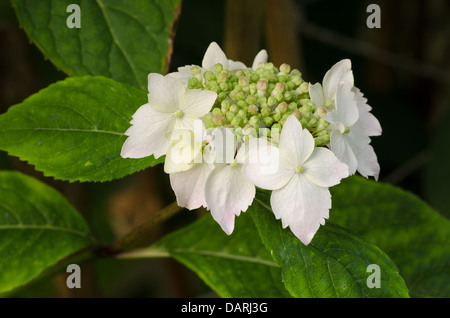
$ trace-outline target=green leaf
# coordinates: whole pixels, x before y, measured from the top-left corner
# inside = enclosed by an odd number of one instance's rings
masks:
[[[123,134],[129,127],[132,114],[143,104],[148,101],[145,93],[133,87],[101,76],[93,77],[86,76],[67,79],[56,83],[30,97],[20,104],[10,107],[8,111],[0,116],[0,149],[33,165],[47,176],[52,176],[58,179],[73,181],[108,181],[123,177],[163,161],[162,157],[156,160],[152,156],[144,159],[124,159],[120,157],[121,148],[127,137]]]
[[[191,225],[167,236],[147,251],[151,254],[158,250],[167,252],[173,257],[191,269],[221,297],[289,297],[281,281],[280,267],[274,262],[262,243],[251,218],[244,212],[236,221],[236,227],[232,235],[228,236],[224,233],[216,222],[212,219],[211,215],[206,215]]]
[[[384,297],[408,297],[408,290],[394,263],[377,247],[346,230],[328,223],[320,228],[310,244],[306,246],[297,238],[293,235],[289,228],[283,229],[280,221],[277,221],[270,207],[270,193],[264,192],[258,190],[256,199],[247,212],[251,214],[267,249],[271,251],[274,260],[281,266],[283,279],[286,289],[295,297]],[[372,264],[377,264],[380,269],[380,288],[369,288],[367,282],[373,272],[367,268]]]
[[[333,202],[333,208],[330,214],[330,220],[359,234],[380,247],[396,264],[409,289],[411,297],[450,297],[450,221],[441,216],[423,201],[414,195],[399,188],[389,185],[366,180],[361,177],[352,177],[345,180],[339,185],[332,188]]]
[[[59,192],[39,181],[18,172],[8,171],[0,171],[0,235],[1,239],[0,244],[0,294],[25,284],[39,275],[42,271],[70,254],[87,246],[91,243],[89,228],[81,216],[73,207]]]
[[[12,0],[20,23],[27,33],[30,40],[36,44],[46,57],[50,59],[54,65],[71,76],[96,75],[101,75],[147,90],[147,75],[152,72],[161,73],[165,71],[166,63],[170,50],[170,42],[171,24],[175,17],[175,13],[180,0],[38,0]],[[81,14],[80,18],[81,28],[69,28],[66,23],[72,11],[66,12],[69,4],[76,4],[80,6]]]

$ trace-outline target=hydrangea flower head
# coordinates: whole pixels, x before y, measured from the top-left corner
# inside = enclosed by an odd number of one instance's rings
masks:
[[[179,205],[191,210],[203,207],[211,211],[212,217],[229,236],[234,230],[235,217],[246,211],[253,202],[257,187],[272,191],[270,204],[276,218],[305,244],[309,244],[320,226],[324,225],[332,205],[329,188],[338,184],[343,178],[358,171],[365,177],[374,176],[378,179],[379,167],[375,153],[370,145],[370,137],[381,134],[381,128],[363,94],[355,86],[350,60],[341,60],[325,74],[322,84],[311,85],[303,80],[301,72],[284,63],[278,67],[267,61],[267,51],[261,50],[256,56],[251,69],[238,61],[229,60],[217,44],[212,42],[206,52],[200,65],[185,66],[168,75],[150,74],[148,102],[137,110],[126,133],[128,137],[122,148],[122,157],[139,158],[151,155],[158,157],[166,155],[164,170],[168,174]]]

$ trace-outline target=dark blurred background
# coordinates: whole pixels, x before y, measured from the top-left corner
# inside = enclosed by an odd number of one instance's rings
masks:
[[[184,0],[177,25],[170,71],[187,64],[200,64],[204,53],[210,42],[215,41],[223,48],[229,58],[251,65],[254,56],[261,49],[267,49],[270,60],[277,66],[285,62],[301,71],[305,80],[312,83],[321,82],[326,71],[339,60],[348,58],[352,60],[355,83],[366,96],[383,128],[382,136],[373,138],[372,144],[377,154],[381,168],[380,181],[392,184],[414,193],[431,204],[442,214],[450,216],[449,186],[450,180],[450,119],[448,113],[450,102],[450,0],[395,0],[372,1],[350,0],[344,1],[320,0]],[[159,166],[115,182],[104,184],[86,184],[58,182],[43,176],[24,164],[0,151],[0,169],[17,169],[41,179],[59,189],[83,214],[101,241],[108,242],[125,233],[174,199],[167,177]],[[128,261],[101,260],[85,265],[82,276],[85,288],[74,292],[66,290],[64,274],[47,281],[34,284],[18,292],[17,296],[40,297],[102,296],[107,297],[163,297],[214,296],[206,286],[191,272],[172,259]],[[8,1],[0,0],[0,113],[41,89],[67,76],[55,68],[28,39],[20,28]],[[192,221],[201,213],[187,212],[171,219],[151,240]],[[378,4],[381,10],[381,28],[368,28],[366,21],[371,14],[366,8],[371,4]]]

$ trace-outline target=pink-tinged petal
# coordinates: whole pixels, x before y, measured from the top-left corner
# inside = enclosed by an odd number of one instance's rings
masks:
[[[286,186],[278,190],[273,191],[271,197],[271,206],[277,219],[281,219],[283,228],[289,227],[295,236],[301,240],[306,246],[310,243],[321,224],[323,225],[329,216],[329,210],[331,207],[331,196],[328,188],[319,187],[309,181],[304,175],[297,173],[292,178]]]
[[[141,158],[153,155],[158,158],[166,153],[171,141],[167,138],[167,134],[173,130],[175,123],[175,121],[172,114],[158,112],[153,110],[148,103],[139,108],[133,116],[131,122],[132,126],[124,134],[128,136],[121,150],[121,156],[124,158]]]
[[[306,161],[314,150],[315,146],[314,138],[308,130],[302,128],[302,126],[298,119],[294,115],[290,115],[287,119],[281,131],[279,145],[281,156],[284,156],[292,165],[295,168],[297,165],[302,164]]]
[[[214,69],[214,65],[218,63],[222,64],[222,66],[226,69],[228,69],[228,60],[225,54],[218,44],[216,42],[212,42],[208,47],[205,53],[204,57],[202,61],[202,67],[206,70],[212,71]]]
[[[336,98],[336,104],[335,102],[336,110],[333,112],[336,112],[335,119],[337,121],[350,128],[358,119],[359,115],[358,109],[355,98],[355,94],[351,91],[351,87],[345,82],[341,82],[337,87]]]
[[[208,90],[194,89],[190,89],[185,92],[181,98],[181,101],[179,109],[185,114],[191,115],[199,118],[202,117],[210,111],[215,102],[217,97],[217,93]]]
[[[347,165],[343,163],[328,149],[321,147],[319,147],[314,150],[312,154],[303,166],[304,166],[303,174],[312,182],[318,186],[323,187],[330,187],[340,183],[341,179],[348,177],[349,173]]]
[[[243,169],[244,176],[259,188],[270,190],[276,190],[286,185],[289,181],[295,172],[295,168],[281,156],[278,148],[266,140],[261,138],[255,138],[250,140],[250,142],[242,146],[240,150],[240,153],[244,151],[244,147],[248,146],[248,152]]]
[[[354,147],[354,151],[356,158],[358,162],[357,170],[360,174],[366,178],[373,176],[377,182],[379,175],[380,171],[380,167],[377,158],[376,154],[372,146],[368,144],[365,144]]]
[[[325,97],[324,97],[322,85],[319,83],[317,83],[313,85],[310,84],[309,87],[309,93],[311,101],[318,107],[321,107],[325,105]]]
[[[156,73],[150,73],[148,77],[148,100],[151,107],[156,111],[161,112],[172,113],[179,109],[180,104],[180,100],[185,91],[185,87],[182,82],[170,76],[164,76],[160,74]]]
[[[186,171],[175,173],[169,175],[170,183],[175,194],[176,195],[177,203],[180,207],[184,207],[190,210],[196,209],[202,206],[207,207],[205,196],[205,187],[206,181],[209,175],[214,168],[212,164],[203,163],[194,165],[192,168]]]
[[[264,50],[259,51],[257,55],[255,57],[252,65],[252,69],[255,70],[257,69],[260,63],[266,63],[268,59],[268,55],[267,51],[263,49]]]
[[[351,68],[351,61],[348,59],[344,59],[334,65],[325,75],[323,81],[323,88],[325,100],[334,100],[338,85],[342,82],[346,82],[351,88],[354,84],[354,80],[353,75]]]
[[[330,134],[330,141],[331,151],[335,154],[337,158],[348,166],[349,170],[349,174],[352,175],[356,172],[357,166],[357,160],[352,149],[351,145],[348,140],[348,135],[341,134],[337,131],[332,131]]]
[[[229,236],[234,231],[234,222],[235,216],[239,216],[241,212],[245,212],[252,203],[255,196],[255,187],[251,182],[246,179],[242,173],[242,169],[240,165],[234,167],[230,165],[223,165],[215,168],[208,177],[205,187],[205,196],[208,208],[211,212],[214,219]]]

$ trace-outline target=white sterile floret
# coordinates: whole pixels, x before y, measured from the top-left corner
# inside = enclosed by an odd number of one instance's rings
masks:
[[[369,112],[371,108],[367,105],[366,100],[357,88],[351,87],[345,82],[341,82],[338,86],[336,96],[335,109],[322,117],[331,124],[326,128],[330,131],[330,148],[338,158],[349,166],[349,173],[352,175],[357,171],[365,177],[372,176],[377,180],[379,175],[380,169],[375,152],[370,144],[370,136],[381,135],[381,127],[377,119]]]
[[[206,71],[214,71],[214,67],[216,64],[220,64],[224,67],[222,68],[230,71],[241,70],[247,69],[247,66],[243,63],[239,61],[235,61],[228,59],[226,55],[220,47],[216,42],[211,42],[206,51],[202,60],[201,71],[203,74]],[[177,72],[170,73],[168,75],[177,79],[185,83],[192,77],[191,68],[196,65],[186,65],[177,69]],[[256,70],[260,63],[266,63],[268,58],[267,50],[263,50],[259,51],[255,57],[252,65],[252,69]]]
[[[237,145],[235,136],[231,129],[220,128],[215,130],[214,139],[205,149],[207,153],[203,156],[209,159],[202,162],[194,164],[189,170],[170,174],[170,179],[171,185],[176,195],[178,205],[185,207],[189,209],[194,209],[202,206],[209,209],[213,218],[229,236],[234,230],[234,222],[235,216],[239,216],[241,212],[245,212],[252,203],[256,192],[254,184],[245,178],[242,172],[242,163],[245,149],[243,147],[236,152]],[[230,144],[232,149],[228,149]]]
[[[334,65],[325,75],[323,79],[322,86],[319,82],[313,85],[309,84],[309,92],[311,101],[318,107],[323,107],[325,106],[329,108],[333,106],[335,99],[337,88],[340,82],[345,82],[351,87],[353,86],[354,82],[353,74],[351,68],[351,61],[348,59],[344,59]]]
[[[181,128],[194,129],[194,122],[202,117],[210,111],[217,97],[217,93],[212,91],[196,89],[187,89],[183,83],[171,77],[154,73],[148,75],[148,103],[141,106],[133,116],[131,122],[132,126],[124,134],[129,136],[122,147],[121,156],[124,158],[142,158],[152,155],[156,158],[165,155],[170,145],[170,141],[171,133],[176,129]]]
[[[292,232],[306,245],[310,243],[319,227],[328,218],[331,205],[331,195],[328,188],[339,183],[341,179],[348,176],[348,167],[343,163],[328,149],[321,147],[315,147],[314,140],[310,132],[304,129],[296,117],[292,114],[286,121],[281,132],[279,146],[275,146],[264,139],[258,138],[250,141],[249,152],[250,162],[246,163],[243,168],[244,175],[258,187],[272,191],[271,198],[271,207],[277,219],[281,219],[284,229],[289,226]],[[272,162],[279,162],[275,167]]]

